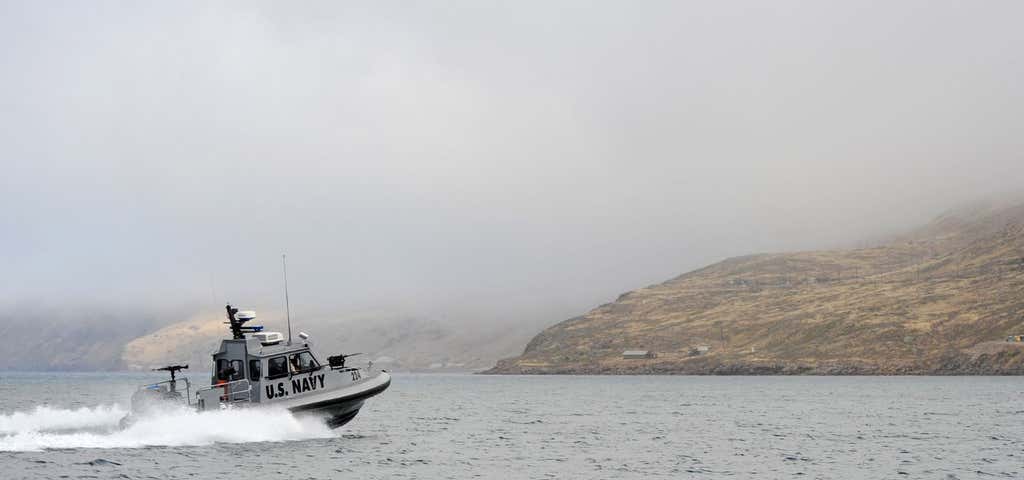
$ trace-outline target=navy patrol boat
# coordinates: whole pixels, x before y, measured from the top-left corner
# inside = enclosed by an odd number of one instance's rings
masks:
[[[264,332],[262,326],[245,326],[256,317],[253,311],[240,311],[229,304],[226,308],[232,338],[222,340],[219,348],[213,355],[213,368],[210,385],[192,392],[192,386],[187,378],[177,379],[175,375],[189,365],[173,365],[155,369],[170,372],[171,380],[140,387],[131,397],[131,413],[122,420],[122,426],[127,426],[146,413],[166,406],[168,401],[187,404],[201,411],[262,406],[285,408],[295,413],[321,416],[331,428],[340,427],[354,418],[366,400],[386,390],[391,382],[390,374],[383,370],[373,371],[372,362],[364,369],[346,365],[346,359],[357,354],[328,356],[326,364],[321,363],[312,350],[309,335],[299,332],[300,342],[294,343],[277,332]]]

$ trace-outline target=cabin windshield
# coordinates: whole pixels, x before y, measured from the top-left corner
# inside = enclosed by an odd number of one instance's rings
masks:
[[[219,359],[217,362],[217,379],[220,381],[234,381],[243,379],[244,375],[243,364],[241,360],[235,360]]]
[[[268,362],[268,378],[272,379],[287,375],[288,374],[287,361],[283,355],[282,356],[270,358]]]
[[[319,369],[319,365],[309,351],[304,351],[291,355],[289,358],[289,365],[291,373],[300,373],[307,372]]]

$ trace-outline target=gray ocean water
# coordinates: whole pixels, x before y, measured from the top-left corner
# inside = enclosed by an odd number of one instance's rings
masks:
[[[297,419],[285,412],[255,410],[206,413],[175,411],[119,431],[116,425],[134,385],[163,378],[137,374],[0,373],[0,478],[191,478],[258,478],[262,479],[391,478],[700,478],[900,478],[1024,478],[1024,377],[621,377],[396,375],[391,390],[369,402],[353,423],[332,432],[311,419]]]

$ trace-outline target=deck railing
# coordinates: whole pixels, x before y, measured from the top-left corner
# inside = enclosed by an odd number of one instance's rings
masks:
[[[216,408],[227,408],[239,404],[247,404],[252,402],[252,386],[249,380],[244,379],[234,381],[210,386],[196,391],[197,402],[200,410],[208,410]]]

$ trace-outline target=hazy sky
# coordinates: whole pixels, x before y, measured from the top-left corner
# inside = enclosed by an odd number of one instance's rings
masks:
[[[552,323],[628,291],[729,256],[755,252],[828,247],[918,224],[957,202],[1023,185],[1024,2],[881,2],[377,2],[1,2],[0,6],[0,301],[205,308],[227,300],[263,309],[280,309],[280,254],[287,251],[293,303],[297,312],[382,308],[488,320],[549,317]]]

